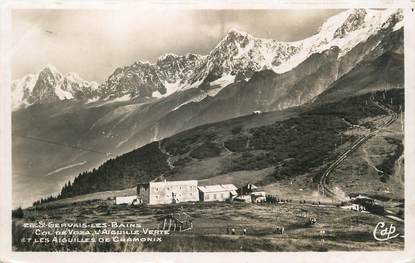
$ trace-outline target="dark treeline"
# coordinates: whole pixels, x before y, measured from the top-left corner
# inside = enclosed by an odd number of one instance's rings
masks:
[[[60,199],[96,192],[112,190],[118,190],[136,186],[139,183],[147,182],[169,171],[169,167],[166,161],[167,156],[160,151],[158,147],[158,142],[154,142],[132,151],[112,159],[109,159],[98,168],[91,171],[81,173],[75,178],[73,182],[66,182],[60,193],[56,197],[50,196],[35,202],[33,205],[37,205]]]

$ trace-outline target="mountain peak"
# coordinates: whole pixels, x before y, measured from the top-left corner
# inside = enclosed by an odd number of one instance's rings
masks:
[[[175,59],[179,57],[179,55],[172,53],[167,53],[165,54],[160,56],[157,60],[158,61],[163,61],[169,59]]]
[[[247,32],[241,31],[234,27],[230,28],[227,34],[230,35],[234,34],[235,35],[250,35]]]
[[[43,69],[36,74],[27,75],[21,79],[12,82],[12,109],[15,110],[29,106],[33,104],[40,104],[53,102],[61,100],[75,99],[87,101],[96,97],[97,83],[83,80],[78,74],[71,72],[65,74],[61,74],[56,67],[48,63]]]
[[[347,35],[351,35],[355,32],[360,30],[365,31],[364,34],[368,35],[376,32],[379,28],[383,27],[383,23],[394,17],[398,15],[398,19],[401,11],[400,9],[387,9],[383,10],[367,9],[349,9],[339,13],[331,17],[321,26],[319,30],[319,34],[324,34],[331,39],[331,37],[341,39]]]
[[[58,70],[54,65],[50,64],[46,64],[42,71],[48,70],[49,71],[53,73],[53,74],[58,73],[60,72]]]
[[[351,12],[346,12],[347,16],[343,23],[341,25],[334,33],[334,37],[340,37],[340,38],[344,37],[346,33],[354,31],[364,26],[365,22],[365,18],[367,14],[366,10],[364,9],[353,9],[349,11]]]
[[[245,39],[249,39],[254,38],[254,37],[246,32],[241,31],[235,28],[231,28],[228,32],[224,39],[230,41],[228,40],[232,41],[236,40],[237,41],[242,41]]]
[[[142,66],[147,67],[151,66],[154,66],[154,64],[149,61],[143,61],[139,60],[139,61],[134,62],[133,67]],[[128,68],[128,66],[127,66],[123,68]]]
[[[190,53],[186,53],[185,55],[180,55],[173,53],[167,53],[165,54],[160,56],[157,60],[156,64],[159,64],[167,61],[182,60],[184,59],[189,60],[194,60],[203,58],[204,56],[202,55]]]
[[[226,49],[231,45],[240,45],[245,46],[249,41],[257,39],[245,32],[239,30],[235,28],[231,28],[227,33],[225,36],[216,46],[210,53],[210,54],[215,53],[219,50]]]

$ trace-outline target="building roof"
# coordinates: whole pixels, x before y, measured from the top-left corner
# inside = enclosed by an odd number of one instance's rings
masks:
[[[202,192],[218,192],[229,191],[233,191],[237,190],[237,187],[232,184],[223,184],[221,185],[217,185],[199,186],[198,189]]]
[[[197,180],[185,180],[181,181],[168,181],[152,182],[148,183],[150,184],[150,186],[170,185],[196,185],[197,187]]]

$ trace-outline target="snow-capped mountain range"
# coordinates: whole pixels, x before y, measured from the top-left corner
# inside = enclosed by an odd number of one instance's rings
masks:
[[[75,73],[70,73],[62,74],[52,65],[47,65],[44,69],[37,73],[28,75],[20,80],[16,80],[12,82],[12,109],[14,110],[34,104],[41,104],[63,100],[69,100],[73,99],[80,100],[90,100],[97,96],[98,83],[86,81],[82,79]]]
[[[403,15],[401,10],[385,10],[351,9],[338,14],[328,19],[320,28],[317,33],[303,40],[292,42],[286,42],[270,39],[257,38],[247,33],[232,29],[207,55],[187,54],[183,56],[172,54],[163,55],[154,63],[137,61],[132,65],[118,68],[110,75],[106,81],[99,85],[95,82],[84,81],[74,73],[61,74],[52,66],[48,66],[40,72],[12,82],[13,106],[14,110],[34,104],[39,104],[63,100],[81,100],[87,102],[99,100],[126,99],[149,97],[166,97],[176,92],[198,87],[205,92],[203,96],[198,95],[198,101],[209,95],[213,96],[226,86],[234,82],[249,80],[255,72],[268,69],[278,73],[283,73],[291,70],[315,53],[320,53],[334,46],[340,48],[339,57],[343,56],[356,46],[382,30],[399,30],[403,25]]]

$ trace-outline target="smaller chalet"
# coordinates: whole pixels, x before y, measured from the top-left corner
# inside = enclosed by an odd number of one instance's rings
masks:
[[[378,200],[365,196],[361,195],[357,195],[359,196],[353,197],[351,199],[351,203],[356,205],[351,208],[358,208],[360,212],[361,211],[368,211],[377,214],[384,214],[385,210],[384,208],[384,204]]]
[[[251,193],[251,198],[253,203],[259,203],[266,202],[266,192],[262,191],[256,191]]]
[[[239,198],[235,199],[237,201],[257,203],[261,203],[266,201],[266,192],[259,189],[260,188],[256,186],[253,184],[249,183],[237,189],[238,197]]]
[[[237,189],[237,193],[240,195],[249,195],[253,192],[258,191],[259,188],[253,184],[248,183],[248,184]]]
[[[119,205],[120,204],[125,204],[134,205],[142,203],[141,199],[136,195],[131,195],[133,196],[124,196],[116,197],[115,200],[115,204]]]
[[[231,184],[223,184],[219,185],[198,186],[199,194],[199,200],[202,201],[206,202],[211,201],[222,201],[231,200],[235,197],[237,196],[237,191],[236,193],[237,188],[235,185]]]

